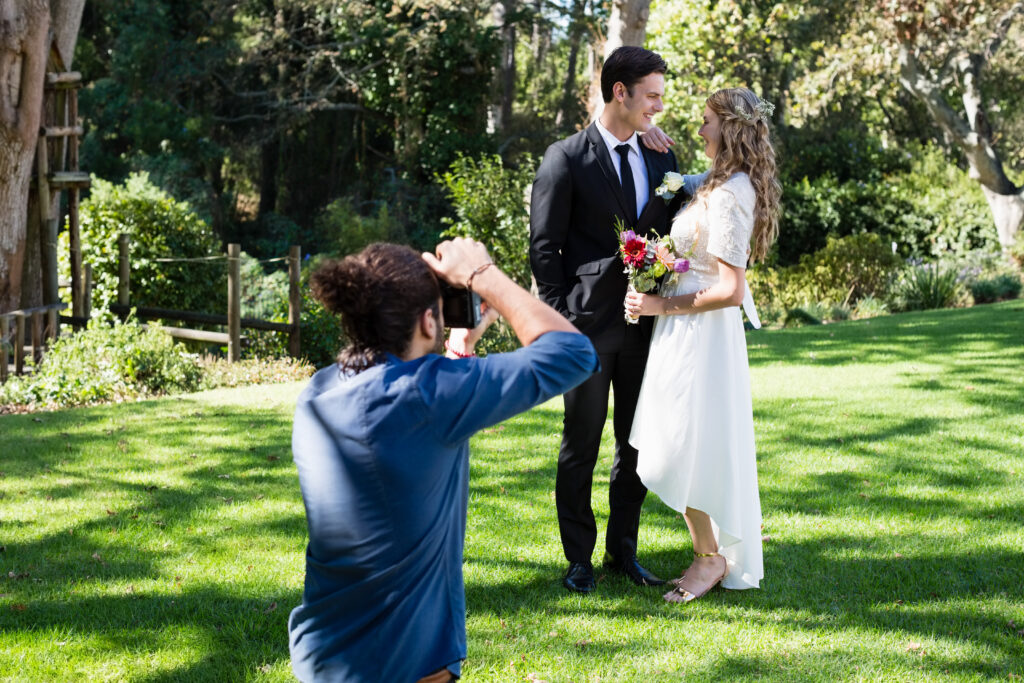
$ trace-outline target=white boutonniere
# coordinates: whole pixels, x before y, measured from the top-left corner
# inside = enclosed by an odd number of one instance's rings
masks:
[[[667,202],[671,201],[674,197],[676,193],[682,189],[684,182],[682,174],[675,172],[666,172],[663,178],[662,184],[655,189],[655,194]]]

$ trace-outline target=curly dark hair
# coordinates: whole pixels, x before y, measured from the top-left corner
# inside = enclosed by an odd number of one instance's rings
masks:
[[[417,319],[424,310],[431,309],[435,316],[439,316],[440,287],[434,274],[419,254],[409,247],[385,243],[373,243],[360,252],[340,259],[327,261],[312,274],[311,283],[314,296],[329,310],[341,315],[342,327],[350,343],[339,352],[337,360],[342,369],[358,373],[382,362],[387,352],[401,357],[408,350]]]

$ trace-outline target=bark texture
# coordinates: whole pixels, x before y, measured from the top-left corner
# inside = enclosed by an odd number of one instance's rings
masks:
[[[16,310],[20,304],[21,284],[25,250],[29,187],[41,116],[50,24],[49,3],[45,0],[1,0],[0,5],[0,311]]]
[[[603,47],[603,54],[605,58],[620,46],[643,46],[646,35],[646,27],[650,12],[651,0],[613,0],[606,38]],[[591,95],[589,108],[592,121],[600,116],[604,104],[600,87],[600,70],[597,69],[590,89]]]

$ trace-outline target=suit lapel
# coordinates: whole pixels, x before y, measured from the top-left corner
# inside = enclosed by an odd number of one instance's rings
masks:
[[[620,179],[617,175],[606,145],[595,124],[591,124],[585,131],[591,147],[591,151],[595,156],[599,166],[619,207],[619,213],[623,216],[629,216]],[[633,225],[632,221],[626,220],[627,225]]]

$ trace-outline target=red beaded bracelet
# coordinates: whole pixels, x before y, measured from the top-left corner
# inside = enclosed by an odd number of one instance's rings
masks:
[[[447,340],[446,339],[444,346],[445,350],[453,354],[460,359],[476,357],[476,352],[465,354],[467,353],[462,353],[451,348]]]

